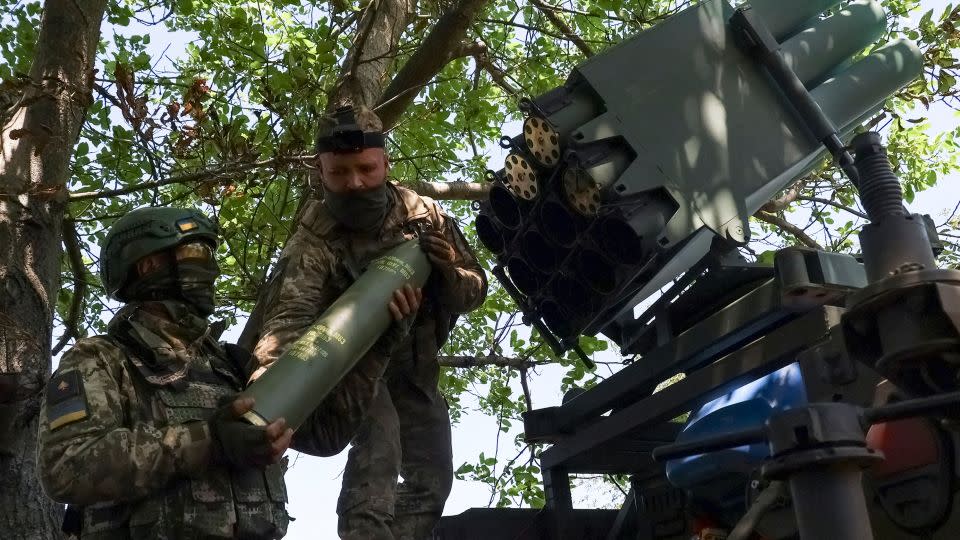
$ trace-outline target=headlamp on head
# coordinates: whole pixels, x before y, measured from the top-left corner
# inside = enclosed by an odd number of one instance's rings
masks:
[[[385,148],[385,138],[383,132],[364,132],[356,120],[354,109],[350,107],[341,107],[334,113],[335,124],[329,135],[318,138],[317,143],[317,153],[331,152],[342,153],[359,152],[367,148]]]

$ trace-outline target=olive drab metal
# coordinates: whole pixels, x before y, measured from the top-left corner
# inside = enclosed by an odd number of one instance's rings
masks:
[[[489,173],[495,184],[477,219],[478,237],[497,257],[511,288],[518,289],[533,321],[542,321],[541,333],[555,334],[558,351],[574,348],[577,334],[601,332],[616,317],[628,317],[634,306],[703,257],[715,239],[742,245],[749,240],[749,218],[776,193],[820,163],[825,153],[818,134],[806,128],[764,70],[742,47],[742,36],[729,25],[735,7],[723,0],[707,0],[577,65],[562,86],[520,104],[527,116],[521,135],[500,139],[510,151],[501,170]],[[886,14],[878,1],[859,0],[842,5],[836,0],[796,1],[761,0],[750,3],[753,14],[766,24],[779,56],[841,135],[848,134],[887,99],[922,73],[920,49],[907,40],[893,40],[858,58],[886,32]]]
[[[262,425],[281,417],[285,418],[288,426],[296,429],[323,400],[336,385],[356,364],[390,325],[392,320],[387,307],[393,292],[406,284],[421,288],[425,284],[431,269],[429,261],[416,240],[408,240],[372,262],[366,270],[326,311],[322,316],[261,375],[247,389],[243,394],[256,400],[255,409],[245,416],[252,423]]]

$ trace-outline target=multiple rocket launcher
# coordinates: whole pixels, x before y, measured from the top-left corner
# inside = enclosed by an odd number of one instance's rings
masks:
[[[501,171],[487,173],[493,185],[475,223],[481,242],[498,258],[498,275],[527,314],[543,320],[567,350],[579,334],[603,332],[619,344],[635,305],[704,258],[716,238],[738,246],[749,241],[749,217],[778,192],[815,167],[825,152],[819,140],[808,130],[759,64],[742,51],[728,22],[735,9],[723,0],[707,0],[580,64],[563,85],[521,105],[526,117],[521,135],[501,139],[510,152]],[[780,45],[780,54],[843,136],[851,132],[922,71],[921,53],[913,43],[898,39],[856,58],[886,33],[886,16],[877,0],[858,0],[838,9],[838,0],[754,0],[750,6]]]

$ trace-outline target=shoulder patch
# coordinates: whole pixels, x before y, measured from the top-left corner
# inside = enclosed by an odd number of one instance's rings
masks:
[[[49,429],[54,430],[70,423],[85,419],[88,415],[83,382],[79,372],[75,369],[71,369],[54,374],[47,386],[46,393],[47,418]]]

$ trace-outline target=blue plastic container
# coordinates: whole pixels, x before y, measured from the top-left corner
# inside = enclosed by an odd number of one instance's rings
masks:
[[[676,442],[685,442],[761,426],[774,411],[807,404],[807,397],[799,365],[795,363],[741,387],[735,389],[707,403],[691,415]],[[755,444],[669,461],[666,466],[666,474],[671,483],[680,488],[688,490],[698,500],[724,510],[732,510],[744,506],[745,481],[769,454],[767,444]]]

